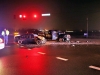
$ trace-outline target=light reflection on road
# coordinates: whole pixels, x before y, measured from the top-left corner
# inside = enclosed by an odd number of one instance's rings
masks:
[[[35,75],[40,75],[44,73],[44,69],[46,68],[44,68],[46,64],[46,61],[45,56],[42,55],[37,52],[45,51],[45,48],[41,48],[43,47],[39,48],[34,48],[30,50],[25,49],[21,50],[20,48],[18,54],[23,58],[19,60],[20,64],[20,72],[23,72],[21,73],[25,72],[25,74],[29,74],[31,71],[31,75],[33,73]],[[23,55],[24,55],[24,56],[23,57]]]
[[[76,46],[70,45],[48,45],[44,46],[31,48],[21,48],[15,47],[5,48],[5,50],[0,51],[0,75],[68,75],[79,75],[77,71],[80,71],[82,73],[84,70],[86,73],[86,75],[91,75],[94,71],[92,72],[88,66],[92,65],[99,64],[100,54],[100,46],[94,46],[88,45],[90,46],[84,45],[74,45]],[[97,68],[93,66],[92,66],[92,68]],[[99,67],[99,66],[100,65],[96,66]],[[68,62],[63,62],[66,61]],[[31,50],[28,50],[29,49]],[[2,54],[4,55],[1,55]]]

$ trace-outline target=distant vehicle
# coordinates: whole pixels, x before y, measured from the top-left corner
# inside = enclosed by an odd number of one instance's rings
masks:
[[[44,37],[40,36],[39,36],[35,34],[29,33],[31,34],[24,34],[15,38],[15,41],[20,45],[35,44],[40,45],[42,44],[45,44],[46,43],[46,39]]]
[[[5,45],[3,38],[0,37],[0,49],[2,49],[6,46]]]

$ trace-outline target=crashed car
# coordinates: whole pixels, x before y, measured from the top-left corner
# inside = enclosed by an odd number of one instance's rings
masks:
[[[42,45],[40,44],[45,44],[46,43],[46,39],[44,37],[36,35],[37,34],[23,34],[23,35],[16,37],[15,42],[16,40],[18,44],[21,45],[33,44]]]
[[[57,39],[58,42],[66,42],[67,41],[66,36],[68,35],[64,34],[60,34]]]

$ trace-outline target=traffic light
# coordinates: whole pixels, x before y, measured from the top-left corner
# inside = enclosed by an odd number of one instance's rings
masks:
[[[35,18],[37,18],[37,15],[35,14],[32,16]]]
[[[14,15],[14,19],[16,19],[16,15]]]
[[[19,19],[20,18],[24,20],[26,20],[26,15],[19,15]]]
[[[23,18],[26,18],[26,15],[23,15]]]
[[[22,18],[24,16],[20,15],[19,14],[19,18]]]

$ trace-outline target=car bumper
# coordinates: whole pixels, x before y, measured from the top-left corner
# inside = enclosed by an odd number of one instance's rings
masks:
[[[6,46],[5,45],[4,43],[0,43],[0,49],[2,49]]]

